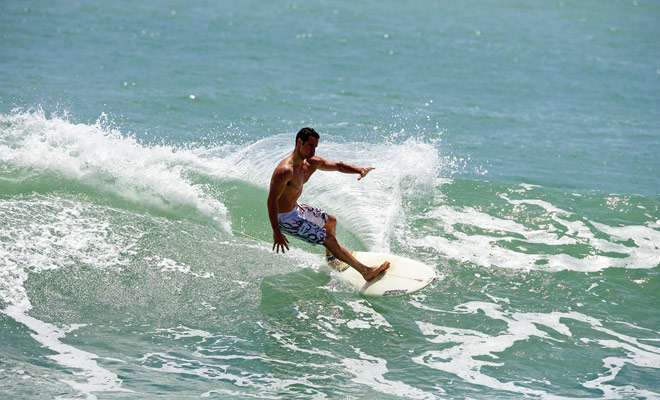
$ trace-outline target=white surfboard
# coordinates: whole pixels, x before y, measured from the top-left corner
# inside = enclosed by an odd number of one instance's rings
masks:
[[[341,281],[347,283],[366,296],[383,297],[390,297],[407,295],[418,291],[427,286],[436,279],[435,272],[428,266],[418,261],[399,256],[383,253],[361,252],[354,252],[353,255],[362,263],[369,266],[379,266],[386,261],[390,262],[390,268],[370,282],[366,282],[360,273],[355,269],[343,263],[332,272]]]

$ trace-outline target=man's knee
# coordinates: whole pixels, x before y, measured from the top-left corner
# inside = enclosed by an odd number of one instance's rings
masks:
[[[338,243],[336,237],[333,233],[329,232],[325,232],[327,233],[323,245],[327,247],[335,245]]]
[[[327,220],[325,225],[324,226],[332,227],[336,226],[337,220],[335,216],[333,215],[329,215],[328,220]]]

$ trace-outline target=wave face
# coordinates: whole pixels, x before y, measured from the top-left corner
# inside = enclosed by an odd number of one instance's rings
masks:
[[[374,144],[324,135],[318,155],[377,168],[359,183],[354,176],[318,171],[306,186],[303,199],[338,216],[340,241],[353,250],[389,251],[433,265],[441,280],[420,293],[406,298],[381,300],[362,298],[333,279],[323,260],[323,250],[292,240],[292,252],[274,256],[265,203],[272,168],[291,151],[291,133],[270,136],[253,142],[182,146],[145,143],[112,127],[105,117],[92,124],[73,123],[68,116],[47,116],[41,111],[17,111],[0,116],[0,261],[0,317],[6,361],[1,373],[10,389],[29,397],[36,392],[24,382],[38,382],[41,393],[88,397],[139,397],[162,393],[243,398],[248,397],[370,396],[427,399],[460,397],[471,391],[497,397],[586,398],[657,397],[660,333],[656,327],[660,228],[657,197],[558,190],[530,184],[508,184],[455,177],[466,165],[445,152],[442,141],[411,138]]]

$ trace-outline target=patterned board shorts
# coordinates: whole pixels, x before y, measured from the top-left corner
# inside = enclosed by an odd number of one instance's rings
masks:
[[[305,204],[298,204],[290,212],[278,214],[278,221],[282,232],[296,237],[306,242],[313,244],[323,244],[327,235],[326,229],[322,228],[329,218],[329,214],[318,208]]]

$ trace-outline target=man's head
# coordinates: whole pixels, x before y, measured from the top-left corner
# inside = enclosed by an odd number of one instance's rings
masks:
[[[315,150],[318,145],[318,143],[320,136],[313,128],[305,127],[298,132],[296,136],[296,149],[299,153],[304,159],[309,159],[315,155]]]
[[[301,139],[303,144],[310,138],[308,137],[313,137],[317,139],[320,139],[320,135],[313,129],[308,127],[304,127],[306,128],[303,128],[297,133],[296,138],[296,144],[298,143],[298,139]]]

